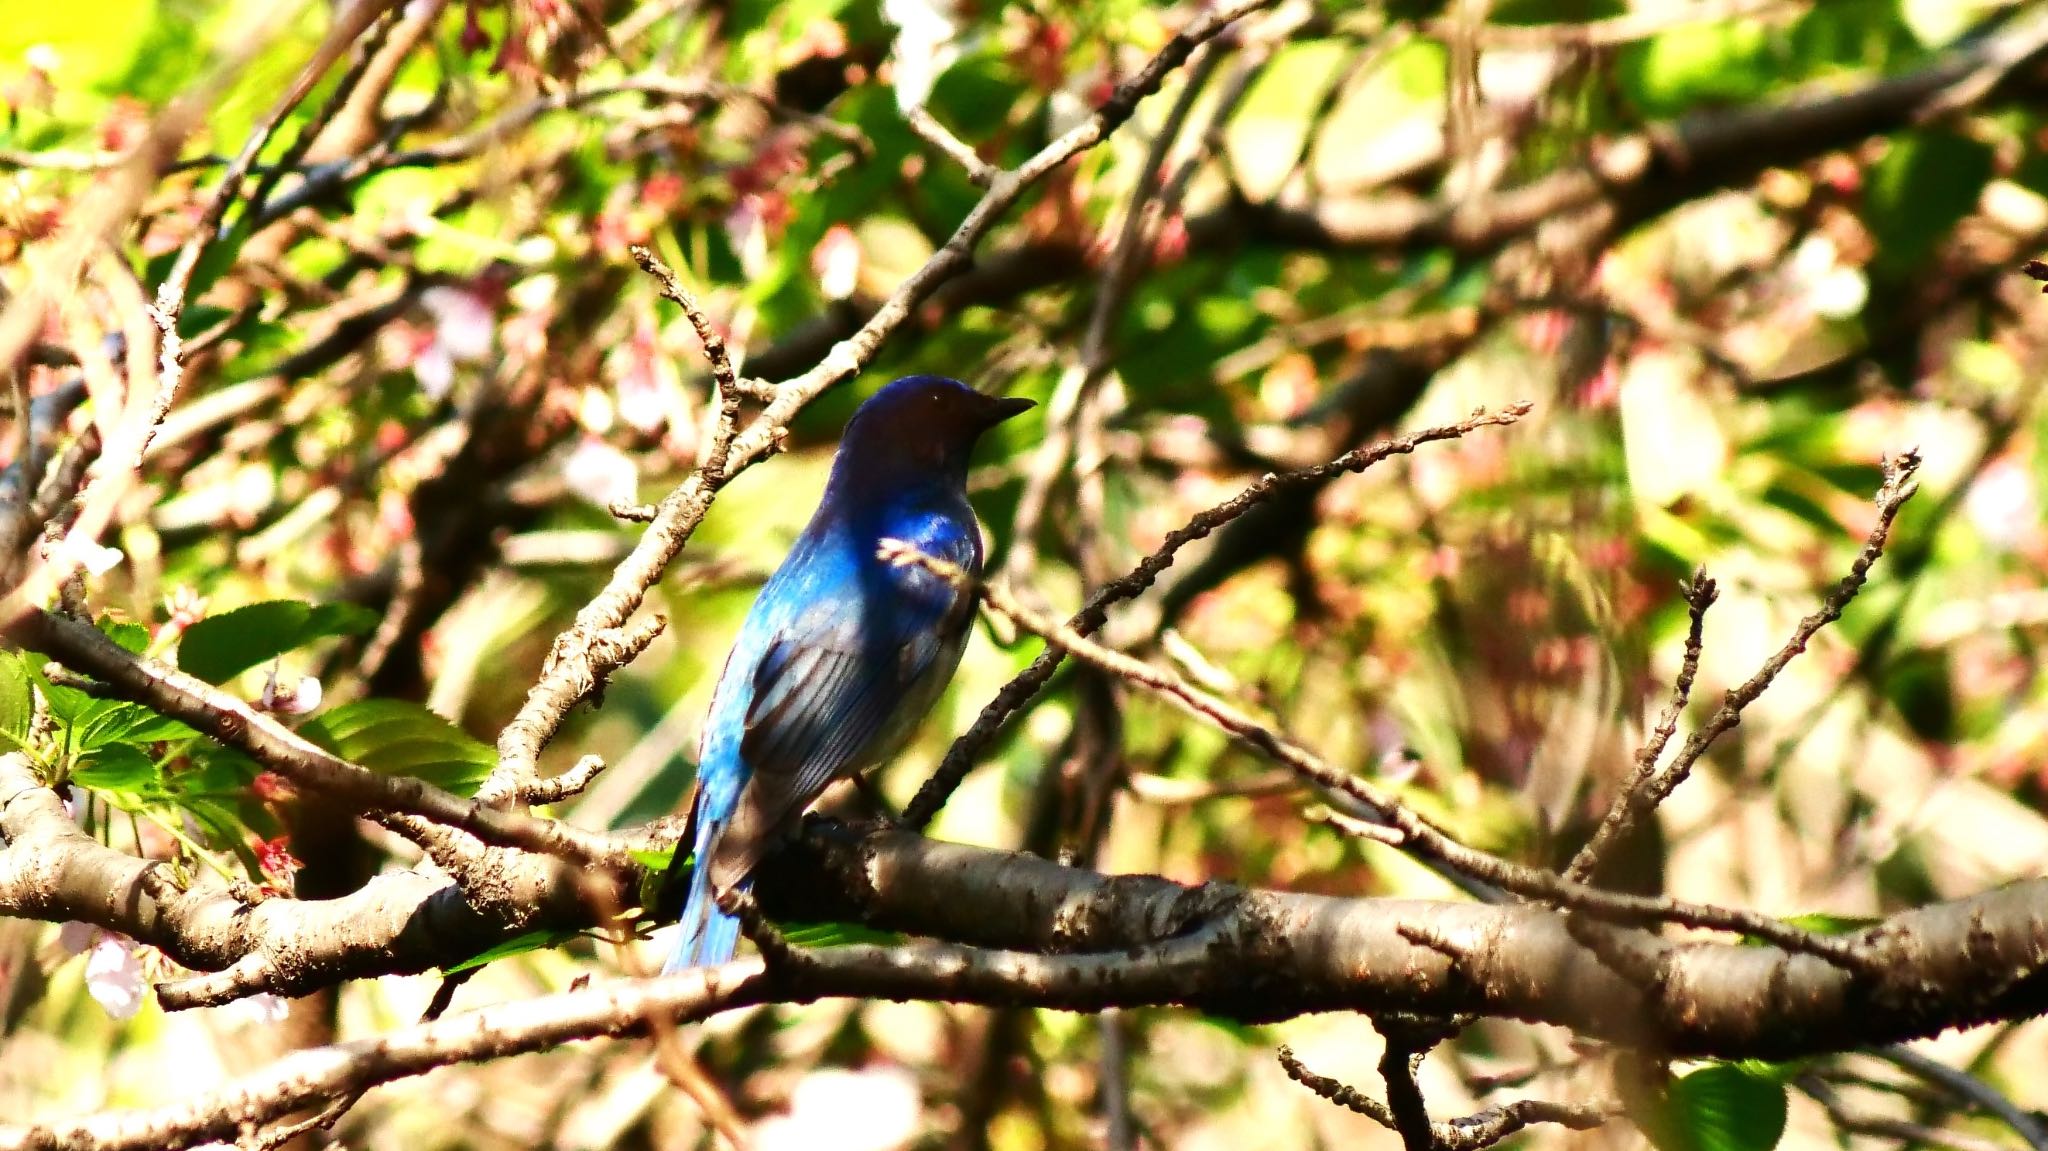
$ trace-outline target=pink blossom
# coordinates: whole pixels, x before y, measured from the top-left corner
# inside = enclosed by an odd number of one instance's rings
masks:
[[[2008,456],[1993,461],[1984,467],[1969,488],[1964,500],[1964,513],[1975,529],[1993,549],[2004,551],[2023,548],[2041,534],[2041,509],[2033,475],[2022,460]]]
[[[756,193],[741,196],[724,221],[730,246],[738,259],[743,273],[750,277],[756,277],[765,272],[768,264],[768,241],[764,198]]]
[[[318,708],[322,700],[323,690],[319,680],[312,676],[301,676],[294,685],[288,681],[282,686],[279,681],[279,663],[274,660],[257,704],[260,709],[286,715],[306,715]]]
[[[85,979],[88,993],[115,1020],[131,1019],[140,1008],[144,995],[142,970],[130,940],[123,936],[104,933],[88,954]]]
[[[688,415],[681,403],[681,380],[675,365],[660,346],[658,326],[651,313],[643,313],[638,319],[633,339],[614,351],[616,379],[616,415],[642,435],[652,435]]]
[[[230,1002],[221,1008],[221,1016],[234,1026],[243,1027],[263,1027],[279,1025],[285,1022],[289,1013],[289,1003],[274,994],[263,992]]]
[[[101,546],[94,540],[74,531],[61,538],[51,549],[52,561],[82,568],[91,576],[103,575],[121,562],[125,557],[121,549]]]
[[[570,491],[601,508],[606,508],[618,503],[631,504],[638,496],[638,471],[634,461],[623,452],[596,436],[586,436],[570,454],[563,466],[563,480]]]
[[[68,955],[82,954],[93,946],[101,933],[101,929],[94,925],[80,921],[66,921],[60,926],[58,941],[60,948]]]
[[[418,353],[412,365],[417,381],[430,399],[439,400],[447,395],[452,386],[455,363],[479,361],[490,353],[496,325],[492,309],[482,296],[463,288],[436,285],[420,293],[420,304],[433,318],[431,339]]]
[[[859,241],[852,230],[841,223],[830,228],[811,252],[811,266],[822,294],[828,299],[835,301],[849,299],[857,288],[862,256]]]

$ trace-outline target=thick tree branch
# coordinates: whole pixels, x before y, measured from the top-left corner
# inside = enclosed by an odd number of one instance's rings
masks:
[[[656,1018],[679,1021],[746,1004],[854,997],[1023,1005],[1082,1011],[1175,1003],[1254,1022],[1325,1010],[1493,1015],[1556,1024],[1609,1041],[1679,1055],[1780,1058],[1887,1042],[2048,1009],[2048,881],[2031,880],[1969,899],[1903,913],[1867,934],[1889,961],[1875,973],[1853,975],[1823,961],[1770,948],[1672,941],[1629,932],[1622,944],[1659,977],[1648,983],[1625,980],[1576,941],[1559,915],[1540,908],[1356,899],[1251,891],[1217,883],[1191,889],[1152,876],[1107,877],[1039,860],[883,833],[796,863],[803,884],[772,883],[783,892],[813,899],[852,892],[870,922],[912,930],[941,929],[978,942],[1004,935],[1063,948],[1052,956],[951,945],[855,946],[800,953],[800,960],[767,967],[752,959],[665,979],[633,980],[484,1009],[374,1038],[293,1055],[219,1093],[155,1111],[101,1115],[66,1125],[0,1128],[0,1148],[152,1148],[174,1139],[219,1138],[307,1106],[453,1062],[500,1057],[600,1035],[642,1034]],[[826,886],[820,874],[862,883]]]

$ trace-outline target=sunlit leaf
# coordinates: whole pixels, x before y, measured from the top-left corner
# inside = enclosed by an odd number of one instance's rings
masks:
[[[473,793],[496,764],[496,751],[417,703],[393,700],[362,700],[332,709],[300,726],[299,733],[338,756],[382,774],[410,776],[463,796]]]
[[[141,749],[125,744],[112,744],[95,750],[87,755],[71,774],[75,782],[100,791],[137,797],[146,789],[161,781],[161,771],[155,760]]]
[[[1643,1129],[1659,1151],[1772,1151],[1783,1134],[1787,1116],[1787,1094],[1781,1071],[1771,1065],[1746,1062],[1715,1064],[1672,1080],[1663,1099],[1644,1120]]]
[[[179,669],[216,685],[263,662],[324,637],[364,633],[376,625],[376,614],[351,604],[311,604],[282,600],[257,603],[206,617],[187,627],[178,644]]]
[[[446,976],[481,967],[490,963],[522,954],[559,947],[577,938],[581,932],[540,929],[514,936],[470,958],[443,968],[441,973]]]
[[[21,655],[10,652],[0,652],[0,735],[15,745],[24,744],[28,737],[33,717],[33,692],[32,679]]]

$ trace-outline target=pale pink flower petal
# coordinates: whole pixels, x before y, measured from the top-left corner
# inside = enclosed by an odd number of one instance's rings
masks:
[[[85,979],[89,994],[115,1020],[131,1019],[141,1007],[144,994],[142,968],[127,938],[109,934],[103,937],[93,947],[88,957]]]
[[[264,710],[289,715],[304,715],[316,710],[322,701],[323,689],[319,680],[312,676],[301,676],[295,684],[279,685],[279,666],[274,663],[267,677],[257,705]]]
[[[75,955],[83,953],[93,946],[101,932],[97,926],[80,921],[66,921],[61,925],[58,937],[58,944],[67,955]]]
[[[1969,488],[1964,500],[1964,514],[1988,544],[2000,551],[2024,547],[2041,533],[2041,510],[2034,480],[2027,466],[2019,460],[2007,456],[1985,466]]]
[[[415,377],[422,391],[429,399],[437,402],[448,395],[453,385],[454,361],[446,348],[437,340],[423,349],[414,360],[412,366]]]
[[[421,292],[420,303],[434,317],[436,342],[455,360],[464,362],[480,360],[490,353],[495,330],[495,319],[491,307],[475,293],[456,287],[436,286]]]
[[[899,30],[892,48],[894,82],[899,109],[906,113],[925,104],[938,78],[960,56],[959,46],[954,42],[959,31],[952,5],[945,0],[883,0],[882,17]]]
[[[811,264],[821,292],[826,298],[837,301],[851,297],[857,286],[862,254],[859,242],[852,229],[840,223],[831,227],[812,251]]]
[[[53,558],[60,562],[75,564],[94,576],[105,574],[120,563],[125,557],[123,552],[117,548],[100,546],[97,542],[74,531],[64,536],[55,546]]]
[[[571,453],[563,466],[563,478],[567,487],[578,496],[600,507],[609,507],[615,503],[633,503],[637,496],[638,474],[634,461],[619,449],[595,437],[586,437]]]
[[[251,1027],[274,1026],[285,1022],[289,1013],[289,1005],[285,1000],[273,994],[265,992],[230,1002],[221,1008],[222,1017],[236,1027]]]
[[[741,264],[742,272],[751,278],[764,273],[768,264],[768,247],[766,225],[761,198],[755,194],[741,196],[724,222],[730,246]]]

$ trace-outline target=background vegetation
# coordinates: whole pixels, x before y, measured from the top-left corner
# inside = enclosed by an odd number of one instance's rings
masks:
[[[635,829],[679,806],[716,669],[753,593],[809,514],[847,413],[892,376],[934,371],[1042,402],[991,439],[973,483],[999,587],[1059,617],[1244,484],[1397,434],[1530,400],[1524,419],[1288,489],[1189,549],[1101,633],[1396,793],[1463,843],[1527,864],[1561,868],[1599,823],[1681,670],[1695,568],[1718,581],[1680,742],[1824,599],[1876,523],[1881,457],[1918,447],[1920,483],[1870,581],[1598,874],[1605,885],[1791,916],[1873,917],[1985,891],[2048,868],[2048,685],[2043,682],[2044,307],[2019,265],[2048,245],[2048,8],[1957,0],[1521,0],[1267,5],[1201,48],[1105,142],[1037,176],[955,267],[942,252],[985,188],[1101,107],[1196,15],[1142,4],[522,0],[342,6],[103,0],[11,7],[0,27],[0,352],[44,421],[15,440],[7,498],[54,483],[40,523],[5,540],[10,614],[57,602],[137,651],[255,703],[350,763],[469,794],[489,775],[554,643],[641,537],[630,511],[681,485],[719,439],[719,414],[698,332],[628,251],[644,244],[677,274],[731,350],[752,411],[800,392],[779,454],[735,475],[646,600],[667,626],[547,743],[542,776],[600,756],[595,783],[543,810],[591,832]],[[843,999],[731,1010],[684,1034],[705,1079],[679,1092],[642,1043],[580,1044],[381,1086],[300,1145],[380,1149],[707,1146],[706,1090],[761,1147],[1401,1146],[1401,1137],[1291,1081],[1272,1049],[1375,1094],[1382,1039],[1351,1012],[1252,1022],[1162,1006],[1108,1013]],[[1104,870],[1344,896],[1466,897],[1396,848],[1348,832],[1298,774],[1122,679],[1069,666],[979,756],[930,834]],[[173,1013],[145,985],[187,974],[162,953],[28,897],[1,875],[0,1006],[0,1119],[18,1124],[182,1100],[300,1049],[392,1031],[420,1017],[453,962]],[[422,858],[403,821],[369,822],[265,760],[98,689],[106,675],[24,640],[73,672],[20,652],[0,666],[0,727],[100,844],[253,897],[336,898]],[[2048,1031],[2019,1013],[1911,1048],[1973,1078],[1975,1097],[1925,1067],[1851,1054],[1724,1072],[1731,1098],[1590,1131],[1532,1128],[1526,1146],[1627,1146],[1769,1147],[1788,1099],[1782,1146],[2028,1146],[1984,1101],[2048,1108]],[[1603,1107],[1617,1075],[1611,1049],[1558,1028],[1483,1018],[1423,1063],[1419,1085],[1439,1119],[1525,1096]],[[1042,642],[1000,618],[978,629],[953,689],[878,790],[901,806]],[[463,1010],[634,974],[626,952],[546,924],[458,991]],[[846,384],[815,367],[883,306],[885,339]],[[163,380],[168,412],[124,472],[121,418]],[[44,553],[91,573],[37,586]],[[950,274],[928,295],[898,289],[928,265]],[[183,343],[158,366],[164,317]]]

